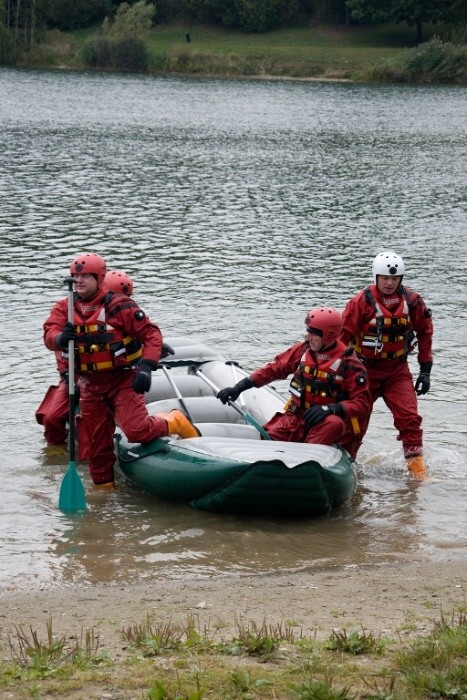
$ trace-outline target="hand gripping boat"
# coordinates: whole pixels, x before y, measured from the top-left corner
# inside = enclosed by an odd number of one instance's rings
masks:
[[[200,437],[182,439],[172,435],[144,445],[129,443],[120,431],[116,436],[116,453],[119,467],[125,476],[139,488],[157,497],[188,502],[192,507],[211,511],[299,517],[323,516],[350,498],[356,490],[356,475],[353,463],[347,453],[339,447],[267,440],[262,425],[284,407],[284,399],[272,387],[254,388],[243,393],[236,404],[224,405],[215,397],[219,389],[234,384],[249,373],[234,363],[230,362],[204,345],[183,337],[165,339],[176,352],[162,360],[160,369],[152,375],[151,389],[146,396],[150,415],[178,408],[190,417],[201,433]]]

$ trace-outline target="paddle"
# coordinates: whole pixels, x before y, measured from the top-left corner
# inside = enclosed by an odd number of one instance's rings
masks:
[[[228,404],[235,410],[249,423],[256,428],[263,438],[267,440],[271,440],[271,438],[261,425],[247,412],[242,409],[233,400],[228,400]],[[214,390],[216,394],[221,390],[210,379],[203,374],[201,369],[194,367],[193,368],[194,373],[198,376]]]
[[[158,366],[161,367],[164,373],[176,396],[180,402],[182,408],[191,423],[194,423],[193,418],[188,408],[180,391],[175,382],[168,369],[163,363]]]
[[[83,484],[79,475],[76,469],[75,459],[75,387],[74,364],[74,341],[70,340],[68,344],[69,368],[69,462],[68,469],[62,481],[59,496],[59,509],[66,512],[73,512],[82,510],[86,510],[86,498]],[[74,278],[70,277],[65,280],[65,284],[68,284],[68,320],[73,323],[73,308],[74,304],[73,293],[73,288]]]

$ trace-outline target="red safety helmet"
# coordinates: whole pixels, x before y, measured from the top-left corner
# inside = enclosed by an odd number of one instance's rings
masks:
[[[72,262],[70,266],[70,274],[73,276],[79,274],[90,274],[96,277],[99,289],[102,285],[106,274],[106,264],[104,259],[100,255],[92,253],[84,253],[77,256]]]
[[[305,320],[305,324],[307,328],[320,331],[319,335],[323,338],[323,346],[326,347],[336,340],[340,335],[342,328],[342,315],[338,310],[328,307],[318,307],[310,310],[306,315]]]
[[[119,270],[112,270],[107,273],[105,277],[105,286],[111,291],[118,293],[122,293],[128,296],[131,296],[134,288],[132,279],[124,272]]]

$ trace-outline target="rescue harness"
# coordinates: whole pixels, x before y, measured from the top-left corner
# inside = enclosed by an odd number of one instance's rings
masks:
[[[367,287],[364,291],[366,301],[372,306],[375,315],[358,334],[351,346],[362,359],[394,359],[404,357],[415,348],[417,342],[411,324],[409,315],[411,299],[407,290],[401,285],[402,298],[396,310],[391,312],[377,302],[372,292],[371,287]]]
[[[292,405],[298,409],[305,410],[314,405],[324,405],[340,401],[348,398],[347,393],[343,389],[345,362],[345,358],[353,352],[350,347],[337,357],[335,355],[331,356],[328,362],[321,364],[320,369],[314,364],[309,348],[305,351],[291,380],[289,388]]]
[[[122,334],[123,332],[106,321],[106,314],[114,293],[109,291],[103,298],[101,304],[84,324],[81,319],[76,320],[76,310],[75,308],[76,348],[75,360],[76,369],[79,373],[106,371],[119,368],[131,367],[139,361],[142,355],[142,343],[131,336]]]

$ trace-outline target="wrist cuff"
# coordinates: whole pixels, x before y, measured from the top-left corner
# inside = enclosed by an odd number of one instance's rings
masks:
[[[242,392],[251,388],[254,387],[254,384],[250,377],[246,377],[240,381],[236,386],[239,391]]]
[[[344,408],[343,408],[342,404],[338,403],[334,403],[336,404],[330,404],[329,407],[333,414],[336,415],[341,418],[344,418],[345,414]]]

